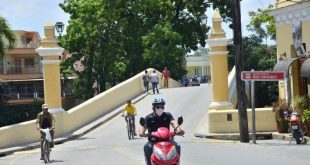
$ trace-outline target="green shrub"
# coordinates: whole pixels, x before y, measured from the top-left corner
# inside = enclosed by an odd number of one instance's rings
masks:
[[[310,127],[310,110],[304,110],[302,117],[302,122],[308,127]]]
[[[301,96],[298,96],[294,97],[292,104],[293,108],[293,110],[299,114],[300,115],[302,115],[304,110],[309,110],[310,105],[310,101],[309,97]]]
[[[0,104],[0,127],[1,127],[18,123],[31,120],[36,119],[37,115],[41,110],[41,108],[42,102],[35,100],[33,102],[29,104],[17,105],[10,105]]]

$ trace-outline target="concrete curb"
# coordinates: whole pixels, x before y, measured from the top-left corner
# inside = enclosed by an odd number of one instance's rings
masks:
[[[256,134],[256,140],[262,140],[273,139],[289,141],[294,141],[294,140],[290,133],[286,133],[270,132],[259,132],[257,133]],[[210,133],[205,134],[199,133],[195,133],[194,135],[195,137],[206,138],[222,140],[231,140],[236,141],[240,140],[240,136],[239,133],[222,133],[224,134]],[[306,142],[310,142],[310,137],[306,136],[304,138],[308,141]],[[252,135],[250,132],[250,140],[252,140]]]
[[[236,141],[240,140],[240,134],[238,133],[225,133],[221,134],[213,133],[204,134],[198,133],[193,134],[197,137],[204,138],[216,139],[221,140],[231,140]],[[256,138],[257,140],[261,140],[272,139],[272,133],[270,132],[258,132],[260,133],[256,133]],[[250,139],[252,139],[252,135],[250,132]]]
[[[73,132],[73,133],[66,136],[55,139],[54,138],[54,142],[57,146],[57,144],[61,144],[68,141],[76,139],[88,133],[102,125],[109,121],[121,113],[123,108],[123,105],[115,109],[110,111],[110,112],[103,114],[100,118],[93,122]],[[0,157],[3,157],[15,153],[13,152],[24,151],[39,148],[40,146],[40,142],[35,142],[37,143],[32,143],[30,144],[19,146],[3,149],[0,150]],[[144,93],[131,100],[134,103],[136,103],[140,101],[148,95]]]

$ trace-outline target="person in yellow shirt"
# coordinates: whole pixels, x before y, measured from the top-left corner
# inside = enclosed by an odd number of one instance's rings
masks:
[[[128,123],[127,116],[129,116],[129,115],[133,117],[134,129],[134,133],[135,137],[137,135],[135,129],[136,131],[135,127],[136,129],[135,124],[135,115],[137,115],[135,106],[131,103],[131,100],[128,100],[127,103],[124,108],[122,114],[123,118],[124,116],[127,124],[127,121]],[[124,114],[126,110],[126,115],[124,115]]]

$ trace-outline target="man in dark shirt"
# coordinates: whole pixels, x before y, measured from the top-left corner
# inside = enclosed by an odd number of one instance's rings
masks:
[[[43,138],[44,134],[40,131],[40,129],[44,129],[48,128],[51,129],[50,132],[52,140],[50,147],[53,148],[54,144],[53,143],[54,136],[55,120],[53,114],[49,113],[48,110],[49,109],[47,104],[43,104],[42,107],[42,112],[40,112],[37,116],[36,125],[37,123],[37,130],[39,130],[41,134],[41,158],[39,159],[43,160],[43,155],[42,157],[43,149]]]
[[[145,137],[145,131],[148,130],[148,139],[149,141],[145,144],[144,149],[146,160],[147,165],[151,165],[151,161],[150,158],[152,154],[153,150],[153,143],[150,136],[151,132],[155,132],[160,127],[165,127],[169,129],[171,124],[172,128],[177,128],[176,131],[177,134],[184,135],[184,132],[181,127],[178,127],[178,124],[174,119],[170,112],[164,112],[165,101],[161,98],[155,98],[152,104],[152,106],[153,112],[146,116],[145,119],[145,125],[140,128],[139,132],[139,136],[141,137]],[[180,153],[180,146],[175,142],[173,142],[177,148],[179,155]]]

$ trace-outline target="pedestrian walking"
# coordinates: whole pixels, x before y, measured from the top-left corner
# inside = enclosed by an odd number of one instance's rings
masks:
[[[159,78],[155,70],[152,71],[154,72],[150,75],[150,79],[152,84],[153,94],[155,94],[155,89],[157,92],[158,93],[159,93],[158,86]]]
[[[149,89],[149,84],[150,78],[146,69],[145,72],[142,77],[145,90],[145,93],[147,93]]]
[[[168,84],[170,76],[170,73],[168,69],[166,68],[168,67],[164,67],[164,70],[162,72],[162,77],[160,78],[164,79],[164,88],[168,88],[169,85]]]
[[[188,75],[184,75],[182,79],[182,82],[184,87],[188,87],[190,83],[190,81]]]

